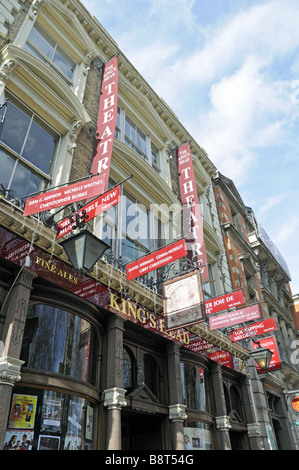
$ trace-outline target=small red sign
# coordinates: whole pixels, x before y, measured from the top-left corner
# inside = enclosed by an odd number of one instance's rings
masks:
[[[253,306],[246,307],[242,309],[232,311],[224,314],[220,314],[210,317],[209,318],[210,329],[215,329],[228,327],[237,324],[242,323],[260,318],[260,311],[258,305],[251,305]]]
[[[207,315],[216,313],[220,311],[226,310],[244,304],[244,301],[242,289],[232,292],[216,298],[211,299],[205,302],[205,307]]]
[[[105,179],[101,176],[94,176],[94,177],[66,186],[49,191],[27,199],[23,215],[26,216],[49,210],[74,203],[84,199],[93,198],[104,192],[104,185]]]
[[[266,333],[277,330],[277,325],[276,327],[275,319],[271,317],[271,318],[266,319],[263,321],[248,325],[249,334],[246,328],[240,328],[236,330],[235,330],[230,333],[231,339],[234,342],[242,340],[251,336],[254,336]]]
[[[88,216],[88,221],[107,210],[113,206],[119,203],[120,197],[120,186],[118,186],[108,191],[97,198],[90,202],[79,210],[79,216],[82,217],[84,210]],[[72,231],[72,225],[70,222],[69,217],[68,217],[58,222],[58,227],[57,238],[61,237]]]
[[[257,367],[257,371],[260,372],[266,372],[279,369],[281,368],[281,361],[276,341],[275,337],[271,336],[273,337],[269,337],[265,338],[259,340],[259,344],[253,343],[252,341],[252,347],[254,350],[260,347],[269,349],[273,354],[269,365],[268,369],[261,369],[256,363]]]
[[[126,265],[127,279],[131,280],[161,267],[186,255],[187,253],[185,241],[186,240],[182,239],[159,250]]]

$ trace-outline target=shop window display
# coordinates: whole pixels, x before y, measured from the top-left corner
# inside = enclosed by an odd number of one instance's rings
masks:
[[[30,388],[16,387],[12,398],[11,407],[5,441],[3,450],[93,450],[94,427],[93,425],[94,415],[94,411],[93,404],[84,398],[50,390],[45,390]]]

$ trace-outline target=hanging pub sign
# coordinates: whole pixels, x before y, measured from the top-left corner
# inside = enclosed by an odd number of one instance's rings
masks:
[[[268,349],[273,353],[271,359],[269,366],[267,369],[261,369],[257,363],[256,365],[258,373],[267,372],[280,369],[281,367],[281,362],[280,355],[278,350],[277,343],[275,337],[271,336],[273,337],[269,337],[265,338],[259,340],[259,344],[252,342],[252,349],[254,350],[259,348],[260,347]]]
[[[49,210],[74,203],[86,199],[95,197],[104,192],[104,178],[98,175],[76,183],[54,189],[27,199],[23,215],[26,216]]]
[[[243,323],[260,318],[260,312],[259,305],[255,304],[245,308],[228,312],[223,314],[219,314],[214,316],[209,317],[209,323],[210,329],[225,328],[237,324]]]
[[[113,206],[119,203],[120,197],[120,186],[116,186],[116,187],[100,195],[98,198],[94,199],[79,210],[79,217],[83,217],[83,211],[85,211],[88,216],[88,221],[100,214],[111,208]],[[57,239],[63,236],[72,231],[72,224],[70,221],[70,216],[58,222],[58,227],[56,239]]]
[[[242,289],[235,291],[216,298],[212,298],[205,302],[206,315],[212,314],[235,307],[239,306],[244,304],[244,299]]]
[[[209,278],[206,252],[204,239],[202,218],[200,208],[197,191],[194,171],[191,152],[189,143],[186,143],[177,149],[177,157],[179,180],[181,197],[181,201],[183,205],[183,213],[184,219],[183,223],[184,227],[184,237],[187,242],[188,257],[192,259],[195,257],[198,261],[198,265],[202,265],[201,272],[201,276],[202,282],[207,282]]]
[[[247,328],[243,327],[236,330],[230,332],[231,341],[236,342],[250,337],[251,336],[261,335],[262,334],[277,330],[275,319],[272,317],[259,322],[248,325]]]
[[[146,256],[132,262],[126,265],[127,279],[130,280],[134,279],[140,276],[157,269],[167,264],[185,256],[187,253],[185,241],[183,238],[158,250]]]
[[[163,283],[163,303],[165,319],[166,329],[171,330],[201,322],[205,320],[205,312],[202,287],[199,272],[195,271]]]
[[[108,185],[112,152],[117,116],[118,79],[118,70],[117,57],[115,56],[104,65],[101,90],[101,95],[98,114],[97,125],[94,150],[91,168],[91,173],[98,173],[105,178],[105,183],[104,191],[108,190]]]

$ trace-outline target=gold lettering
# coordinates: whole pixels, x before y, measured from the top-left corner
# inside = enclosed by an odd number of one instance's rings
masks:
[[[122,312],[126,314],[127,314],[126,307],[126,300],[124,299],[122,299]]]
[[[188,345],[189,343],[189,339],[190,341],[189,335],[185,332],[183,332],[183,339],[184,343]]]
[[[110,305],[109,305],[110,307],[115,309],[119,311],[120,311],[120,310],[116,301],[119,298],[117,297],[112,293],[110,293]]]
[[[135,304],[131,304],[131,302],[129,302],[127,303],[129,308],[128,315],[131,316],[130,313],[130,312],[132,313],[135,320],[137,319],[137,305]]]
[[[150,325],[152,328],[156,328],[155,317],[155,315],[154,314],[150,314]]]
[[[146,312],[141,308],[140,307],[137,311],[138,318],[141,323],[145,323],[146,319]],[[143,312],[143,314],[144,314],[142,318],[141,319],[140,313]]]

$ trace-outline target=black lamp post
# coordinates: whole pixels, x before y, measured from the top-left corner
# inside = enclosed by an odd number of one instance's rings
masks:
[[[262,370],[266,370],[270,367],[269,366],[273,353],[267,348],[263,348],[260,344],[259,342],[253,340],[255,344],[259,344],[257,348],[250,352],[250,354]]]
[[[83,274],[91,271],[93,267],[103,254],[103,253],[111,247],[102,240],[90,233],[85,225],[85,221],[88,219],[88,215],[84,212],[80,218],[77,206],[75,204],[75,213],[70,218],[70,222],[75,224],[72,230],[79,229],[78,233],[67,238],[59,244],[61,244],[70,260],[73,267],[79,273]]]

